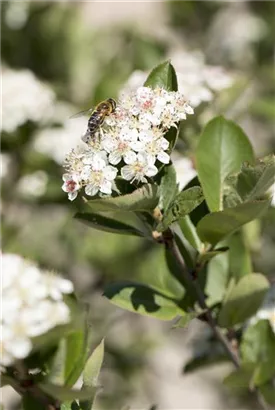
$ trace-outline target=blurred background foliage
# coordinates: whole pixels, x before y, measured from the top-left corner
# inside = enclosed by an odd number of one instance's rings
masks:
[[[105,284],[117,279],[136,279],[154,284],[165,276],[164,257],[160,249],[137,238],[113,235],[88,229],[72,219],[78,205],[69,203],[65,194],[61,189],[62,163],[67,152],[77,144],[87,119],[68,120],[75,112],[89,108],[101,100],[110,97],[118,98],[122,87],[130,87],[128,79],[133,72],[137,72],[137,78],[165,59],[170,58],[180,70],[182,82],[196,88],[197,96],[195,115],[185,121],[176,151],[192,161],[192,153],[202,127],[213,115],[222,114],[237,121],[245,129],[259,157],[274,151],[275,87],[274,60],[275,17],[274,2],[175,1],[146,3],[52,2],[7,1],[2,3],[2,52],[3,106],[2,129],[2,250],[19,254],[36,261],[42,266],[59,271],[74,280],[81,300],[90,304],[90,318],[96,344],[105,333],[107,340],[107,353],[102,382],[104,389],[98,400],[101,408],[120,408],[124,405],[136,403],[149,407],[160,396],[160,387],[144,374],[158,372],[156,364],[149,361],[148,357],[162,346],[168,346],[166,354],[189,338],[181,330],[171,334],[169,325],[163,325],[152,319],[144,319],[112,307],[100,296]],[[245,232],[252,254],[254,270],[265,273],[271,280],[275,280],[274,246],[275,242],[275,210],[273,206],[261,220],[245,226]],[[221,66],[230,80],[226,87],[207,85],[208,74],[214,66]],[[187,184],[190,170],[175,156],[181,178]],[[200,327],[199,331],[201,346],[209,338],[205,329]],[[177,360],[182,367],[185,357],[178,356]],[[173,402],[171,398],[162,398],[164,404]],[[195,73],[195,78],[189,79],[190,72]],[[220,389],[221,401],[225,393]]]

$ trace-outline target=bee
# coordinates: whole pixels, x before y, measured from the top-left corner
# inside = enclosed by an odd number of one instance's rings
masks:
[[[94,108],[88,110],[82,111],[72,116],[71,118],[75,118],[79,117],[83,115],[90,114],[89,118],[86,132],[82,135],[81,139],[86,143],[88,143],[94,138],[96,133],[101,130],[101,126],[104,122],[105,118],[115,111],[116,107],[116,101],[112,97],[101,102]]]

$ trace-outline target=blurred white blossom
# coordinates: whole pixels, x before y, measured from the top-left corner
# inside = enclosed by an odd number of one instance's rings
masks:
[[[0,153],[0,178],[2,179],[6,177],[8,175],[12,160],[10,155],[6,153]]]
[[[29,2],[27,1],[18,1],[10,0],[10,1],[6,3],[5,20],[6,25],[11,29],[16,30],[22,29],[27,21],[29,16]]]
[[[87,131],[84,135],[87,142],[85,148],[73,149],[67,157],[65,164],[67,172],[63,177],[64,182],[62,189],[67,192],[70,200],[75,199],[79,190],[84,186],[86,195],[93,196],[97,194],[111,195],[112,190],[116,190],[115,180],[117,175],[126,180],[146,183],[147,179],[156,175],[158,171],[156,161],[167,165],[170,161],[169,148],[169,142],[164,135],[172,127],[177,127],[178,122],[185,119],[187,115],[193,114],[193,110],[182,93],[178,92],[169,92],[161,88],[152,89],[148,87],[140,87],[136,90],[122,96],[114,113],[107,117],[101,129],[90,138],[86,139]]]
[[[68,280],[55,275],[52,272],[42,271],[33,263],[15,254],[2,254],[1,290],[2,298],[1,325],[1,366],[11,366],[16,359],[22,359],[28,356],[31,351],[33,346],[31,338],[43,334],[58,325],[70,322],[70,310],[63,300],[63,295],[73,293],[73,284]]]
[[[2,71],[2,130],[9,133],[13,132],[19,127],[28,121],[39,122],[45,122],[50,116],[53,110],[54,99],[55,97],[54,92],[46,85],[39,81],[31,71],[26,69],[22,70],[13,70],[5,67]]]
[[[38,197],[43,195],[46,191],[48,180],[48,176],[44,171],[40,170],[30,174],[28,174],[21,177],[17,184],[17,191],[21,194],[25,196],[29,196]]]
[[[77,146],[80,142],[80,137],[82,133],[82,130],[86,129],[87,123],[87,119],[83,118],[79,118],[71,120],[68,112],[67,120],[65,120],[62,126],[53,128],[48,128],[38,131],[35,137],[34,141],[33,146],[36,151],[49,156],[56,162],[59,164],[63,164],[65,157],[65,153],[69,151],[72,148]],[[59,122],[61,119],[59,117]]]
[[[230,87],[233,82],[233,78],[223,67],[206,65],[204,59],[203,53],[199,51],[191,52],[187,52],[180,49],[171,52],[168,56],[171,60],[177,74],[178,84],[179,91],[185,95],[191,106],[195,107],[199,106],[202,102],[207,102],[213,100],[214,96],[214,93]],[[143,84],[149,73],[138,70],[137,69],[129,78],[122,89],[121,94],[130,92]]]
[[[272,285],[268,292],[264,301],[261,307],[256,314],[251,320],[250,323],[255,325],[258,321],[263,320],[268,320],[273,331],[275,334],[275,285]]]
[[[265,21],[260,17],[253,13],[244,2],[232,2],[218,12],[215,17],[209,33],[209,54],[214,53],[219,56],[241,64],[244,62],[250,61],[251,53],[251,46],[265,36],[267,32],[267,27]]]
[[[192,161],[188,158],[187,157],[183,157],[177,153],[173,153],[172,158],[176,173],[177,178],[177,182],[179,185],[179,190],[182,190],[197,174],[196,170],[194,169]]]

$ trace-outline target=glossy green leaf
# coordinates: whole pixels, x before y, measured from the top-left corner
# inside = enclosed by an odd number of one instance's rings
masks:
[[[156,88],[158,87],[163,88],[169,91],[177,91],[178,87],[177,83],[177,79],[176,75],[175,70],[170,61],[165,61],[165,62],[159,65],[152,70],[149,75],[145,83],[144,82],[144,86],[152,88]]]
[[[73,402],[68,402],[62,403],[61,408],[61,410],[82,410],[78,403],[74,400]]]
[[[128,281],[118,282],[105,287],[104,296],[108,298],[110,302],[122,308],[139,314],[158,318],[164,320],[171,320],[177,316],[181,311],[178,307],[176,302],[170,298],[166,297],[162,294],[147,286],[141,284]]]
[[[165,211],[166,211],[170,204],[172,202],[178,191],[178,186],[176,178],[176,172],[174,167],[172,163],[163,168],[162,173],[161,179],[159,187],[159,197],[160,195],[159,204],[159,208],[164,210]]]
[[[181,284],[171,274],[166,264],[165,251],[164,247],[156,245],[154,250],[144,255],[143,259],[140,264],[139,271],[139,280],[145,285],[147,285],[164,295],[171,298],[179,299],[183,298],[184,290]],[[148,267],[150,267],[150,271],[155,273],[152,275],[148,275]]]
[[[70,387],[64,386],[60,386],[48,383],[42,383],[38,384],[38,386],[42,391],[48,395],[61,401],[68,401],[78,399],[83,399],[81,400],[89,399],[91,396],[92,389],[90,390],[83,390],[71,389]]]
[[[259,308],[263,301],[269,286],[268,280],[262,274],[252,273],[241,278],[237,284],[230,290],[226,296],[218,318],[218,322],[220,326],[229,328],[241,323],[253,316]]]
[[[229,268],[230,276],[235,278],[238,280],[243,276],[252,272],[252,264],[251,259],[250,250],[245,242],[245,238],[243,232],[243,230],[239,230],[232,235],[228,238],[227,243],[229,247]]]
[[[207,251],[203,253],[199,256],[199,263],[203,264],[209,261],[215,257],[216,256],[228,251],[229,249],[229,247],[225,246],[224,247],[220,247],[213,250]]]
[[[91,410],[95,399],[97,383],[98,383],[98,379],[102,365],[104,357],[104,340],[102,340],[100,344],[96,347],[87,361],[83,373],[83,380],[82,391],[87,389],[91,392],[91,387],[94,392],[88,400],[82,401],[80,403],[82,410]]]
[[[167,210],[164,214],[163,219],[158,225],[156,229],[161,232],[167,229],[171,224],[187,215],[201,203],[204,199],[201,187],[193,187],[179,193],[171,203]]]
[[[225,206],[229,207],[234,206],[240,203],[261,199],[268,191],[275,181],[275,160],[273,155],[259,160],[256,164],[252,165],[245,163],[243,164],[239,173],[231,175],[225,179],[226,188],[224,194],[225,194],[224,201]]]
[[[67,338],[67,346],[65,368],[65,385],[69,386],[73,386],[76,382],[80,376],[84,367],[85,362],[87,358],[89,346],[88,343],[88,330],[86,324],[84,328],[71,334]]]
[[[182,316],[180,318],[173,326],[173,328],[185,328],[193,319],[197,318],[205,312],[206,311],[199,311],[201,312],[194,311],[192,312],[187,312]]]
[[[73,386],[78,379],[84,367],[84,364],[86,360],[88,351],[87,342],[87,333],[85,329],[84,322],[83,327],[73,332],[69,333],[67,337],[60,340],[57,350],[49,365],[49,370],[47,376],[47,382],[59,385]]]
[[[237,183],[237,190],[243,200],[248,201],[254,200],[260,197],[267,192],[270,187],[274,184],[275,180],[275,160],[273,155],[260,160],[254,167],[248,164],[243,165],[241,172],[238,176]]]
[[[226,377],[223,382],[225,386],[229,387],[228,388],[241,391],[242,390],[247,390],[250,388],[252,379],[253,377],[254,369],[254,365],[249,364],[245,364],[240,368],[236,370],[235,370]]]
[[[270,202],[269,200],[262,200],[264,201],[259,201],[244,203],[233,208],[228,208],[222,211],[210,213],[201,219],[197,226],[197,231],[202,241],[208,242],[215,246],[220,241],[239,229],[243,225],[257,218],[263,214],[269,206]]]
[[[256,367],[253,377],[253,381],[256,386],[263,384],[275,376],[275,336],[268,321],[266,320],[262,320],[254,325],[250,325],[244,332],[240,348],[243,361],[250,363],[254,363]]]
[[[153,210],[157,205],[159,200],[158,195],[158,189],[157,185],[147,184],[132,192],[132,193],[120,196],[89,200],[87,203],[92,209],[95,212],[125,211],[144,211]]]
[[[202,246],[202,244],[196,230],[196,228],[192,221],[190,217],[190,215],[186,215],[178,221],[178,223],[182,232],[182,233],[186,239],[194,249],[197,249],[200,253]]]
[[[228,356],[222,352],[214,354],[209,354],[209,352],[205,353],[207,354],[202,354],[193,358],[186,363],[183,369],[184,373],[190,373],[203,368],[205,367],[209,367],[212,365],[216,365],[221,363],[228,362]]]
[[[140,231],[134,227],[125,223],[116,220],[110,217],[106,217],[98,214],[92,213],[77,213],[74,217],[78,220],[87,225],[95,229],[107,232],[112,233],[127,235],[140,236],[144,236],[143,232]]]
[[[241,165],[244,161],[253,162],[254,158],[253,150],[250,142],[240,127],[234,123],[222,117],[217,117],[210,121],[206,126],[200,138],[196,153],[196,161],[199,179],[202,186],[207,205],[212,212],[222,210],[223,206],[223,192],[225,179],[231,172],[237,172]]]
[[[229,276],[229,270],[228,253],[223,252],[211,260],[209,262],[207,268],[207,275],[205,289],[205,293],[207,297],[207,302],[209,306],[221,302],[223,299],[227,289]]]

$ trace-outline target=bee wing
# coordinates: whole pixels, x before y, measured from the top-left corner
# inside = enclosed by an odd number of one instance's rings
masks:
[[[91,139],[91,136],[89,130],[88,130],[81,136],[81,140],[85,143],[89,143]]]
[[[71,116],[70,115],[70,119],[72,119],[84,116],[90,114],[94,111],[94,108],[90,108],[92,109],[82,111],[75,114]]]

